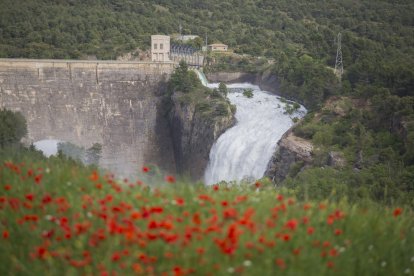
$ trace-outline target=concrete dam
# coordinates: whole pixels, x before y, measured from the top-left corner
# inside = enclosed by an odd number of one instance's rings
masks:
[[[0,59],[0,107],[20,112],[26,117],[28,128],[28,142],[34,142],[45,139],[55,139],[69,142],[87,148],[98,142],[102,145],[102,157],[99,164],[121,176],[132,176],[145,164],[155,164],[169,173],[175,173],[175,162],[172,141],[163,103],[167,82],[174,69],[174,63],[170,62],[160,63],[100,61]]]

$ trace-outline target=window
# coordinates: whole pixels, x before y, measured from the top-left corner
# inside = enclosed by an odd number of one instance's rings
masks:
[[[157,49],[157,44],[155,42],[154,47],[154,49]]]
[[[160,46],[160,50],[164,49],[163,48],[163,44],[161,42]]]

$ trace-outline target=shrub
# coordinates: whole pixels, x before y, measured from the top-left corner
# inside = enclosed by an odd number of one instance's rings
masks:
[[[243,93],[244,96],[248,98],[252,98],[253,96],[253,89],[249,88],[247,89],[245,89]]]
[[[0,113],[0,147],[3,147],[20,142],[20,141],[27,133],[27,126],[26,121],[23,115],[19,112],[15,112],[1,108]]]

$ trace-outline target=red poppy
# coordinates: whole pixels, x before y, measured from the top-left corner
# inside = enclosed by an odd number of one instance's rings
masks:
[[[329,255],[333,257],[339,256],[338,255],[338,251],[336,249],[332,248],[329,252]]]
[[[5,191],[6,190],[7,191],[11,190],[11,185],[7,184],[4,186]]]
[[[40,184],[41,181],[43,176],[41,175],[43,174],[38,174],[40,175],[36,175],[35,178],[35,182],[36,184]]]
[[[292,219],[288,221],[285,225],[285,227],[291,230],[295,230],[297,227],[298,223],[296,219]]]
[[[300,255],[301,249],[299,248],[297,248],[293,250],[293,254],[297,256]]]
[[[327,264],[328,269],[329,268],[333,268],[334,267],[334,263],[331,261],[330,260]]]
[[[111,259],[113,262],[117,262],[121,257],[121,255],[117,252],[115,252],[115,254],[114,252],[111,258]]]
[[[32,194],[26,194],[25,197],[27,200],[32,201],[34,199],[34,195]]]
[[[314,232],[314,228],[312,227],[308,227],[307,232],[307,234],[312,235]]]
[[[148,173],[150,170],[150,168],[145,166],[144,167],[143,165],[142,170],[144,173]]]
[[[278,267],[282,269],[285,269],[286,268],[286,264],[284,260],[280,258],[279,258],[275,260],[275,262]]]
[[[338,236],[342,234],[344,232],[340,229],[335,229],[334,234]]]
[[[311,204],[307,203],[305,203],[303,207],[303,208],[305,211],[310,209],[311,208]]]
[[[177,197],[175,200],[176,205],[180,206],[184,206],[185,202],[183,198],[181,198]]]
[[[175,183],[176,180],[174,176],[170,175],[169,175],[165,177],[165,181],[169,183]]]
[[[196,212],[193,216],[193,219],[192,220],[194,224],[199,225],[201,224],[201,219],[199,214],[197,213]]]
[[[3,233],[2,237],[3,235],[3,239],[8,239],[9,237],[9,232],[6,230],[4,230]]]
[[[289,234],[284,234],[283,236],[283,240],[287,242],[288,241],[292,238],[291,237]]]
[[[394,208],[393,215],[395,217],[396,217],[402,214],[403,210],[402,208],[396,208],[395,210]]]

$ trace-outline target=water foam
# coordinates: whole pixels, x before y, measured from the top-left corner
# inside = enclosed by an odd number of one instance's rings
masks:
[[[286,114],[285,108],[285,103],[281,101],[280,97],[262,90],[257,86],[247,83],[235,83],[227,86],[229,89],[228,97],[231,103],[237,106],[237,110],[235,116],[237,120],[237,124],[221,135],[211,149],[209,162],[205,174],[205,184],[210,185],[222,181],[239,181],[246,178],[253,179],[257,179],[263,177],[265,171],[278,142],[282,136],[293,124],[292,117],[301,117],[306,113],[306,109],[302,105],[298,112],[292,115]],[[243,90],[247,88],[253,89],[253,98],[248,98],[243,95]],[[219,84],[208,84],[207,86],[211,88],[216,88]]]

